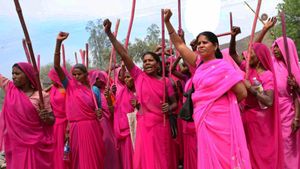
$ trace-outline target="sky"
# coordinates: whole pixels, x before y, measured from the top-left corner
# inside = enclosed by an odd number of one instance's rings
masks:
[[[41,54],[41,66],[53,62],[53,56],[56,37],[59,31],[70,32],[69,38],[65,41],[66,59],[75,64],[74,53],[84,48],[89,36],[88,32],[85,29],[87,22],[92,20],[109,18],[114,23],[119,17],[121,21],[118,35],[118,39],[123,40],[126,36],[130,17],[132,0],[19,0],[21,5],[26,24],[29,32],[35,54]],[[190,41],[199,33],[206,30],[212,31],[217,34],[230,31],[229,16],[230,11],[233,15],[233,24],[241,27],[242,32],[238,39],[250,35],[252,25],[254,17],[254,13],[245,5],[243,0],[181,0],[182,26],[186,36],[186,40]],[[17,62],[26,61],[25,54],[22,45],[22,41],[24,35],[14,4],[14,0],[0,0],[0,73],[9,78],[11,77],[11,66]],[[146,35],[146,30],[150,25],[154,23],[161,27],[161,9],[168,8],[172,10],[173,14],[171,21],[174,27],[178,29],[178,10],[177,0],[136,0],[136,5],[135,16],[130,40],[137,38],[144,38]],[[277,14],[276,6],[283,0],[263,0],[261,8],[261,13],[265,13],[272,17]],[[256,8],[257,0],[246,0],[254,10]],[[220,44],[229,42],[229,37],[219,37]],[[257,22],[257,31],[263,27],[262,23]]]

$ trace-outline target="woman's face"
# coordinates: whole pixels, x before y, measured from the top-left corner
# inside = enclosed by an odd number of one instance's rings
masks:
[[[279,59],[283,58],[282,54],[280,50],[280,49],[277,44],[276,44],[273,49],[273,53],[276,58]]]
[[[202,57],[208,57],[215,56],[215,52],[217,48],[217,46],[213,43],[208,40],[206,36],[202,35],[201,34],[198,38],[197,46],[197,50]]]
[[[156,61],[152,55],[148,54],[146,54],[143,59],[143,68],[145,73],[150,74],[156,74],[158,71],[159,65],[157,61]]]
[[[85,73],[81,70],[77,68],[74,68],[72,72],[73,77],[78,81],[84,84],[87,80],[87,73]]]
[[[97,77],[95,84],[98,88],[103,89],[105,89],[106,85],[105,82],[102,81],[98,78]]]
[[[128,72],[125,74],[124,82],[125,81],[126,86],[130,89],[134,86],[133,78],[130,76]]]
[[[250,59],[249,63],[250,67],[255,68],[259,62],[258,58],[254,50],[252,49],[251,48]]]
[[[28,78],[27,77],[24,72],[20,71],[22,70],[20,69],[19,68],[15,66],[14,68],[13,66],[12,72],[12,76],[13,82],[16,87],[21,88],[27,85],[28,84],[30,84],[30,82]]]

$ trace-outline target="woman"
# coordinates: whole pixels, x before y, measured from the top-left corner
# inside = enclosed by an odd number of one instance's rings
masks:
[[[237,102],[245,98],[247,94],[245,87],[242,82],[242,77],[225,61],[221,59],[222,55],[219,48],[217,38],[212,32],[202,32],[197,37],[197,49],[202,58],[197,60],[197,55],[185,45],[183,41],[179,38],[170,22],[170,18],[173,14],[169,9],[165,9],[165,23],[172,41],[176,48],[187,63],[193,67],[197,68],[193,77],[192,81],[195,91],[192,95],[192,98],[194,106],[194,113],[193,117],[195,124],[197,136],[198,152],[198,169],[245,168],[250,169],[251,167],[239,109]]]
[[[21,169],[25,168],[36,169],[52,169],[53,167],[54,144],[53,137],[53,125],[55,121],[50,105],[49,99],[49,95],[43,92],[44,105],[44,109],[40,110],[40,101],[38,91],[38,82],[35,76],[35,72],[31,64],[25,63],[15,63],[12,68],[12,75],[13,82],[7,79],[0,74],[0,87],[6,92],[2,111],[0,115],[0,122],[1,126],[0,131],[0,150],[2,145],[2,139],[4,142],[4,150],[8,169]]]
[[[281,127],[283,140],[284,156],[284,168],[289,169],[298,169],[300,166],[300,150],[299,152],[300,144],[300,135],[298,131],[300,124],[300,113],[299,100],[300,90],[299,86],[300,82],[300,69],[298,64],[299,60],[297,52],[296,46],[292,39],[287,38],[287,42],[289,49],[290,60],[291,70],[291,77],[288,72],[287,56],[284,45],[283,37],[279,37],[281,38],[276,39],[272,45],[272,52],[273,56],[272,58],[274,66],[277,83],[279,102],[279,108],[281,120]],[[265,35],[276,23],[276,17],[274,17],[269,19],[267,23],[264,26],[261,33],[257,39],[258,43],[262,41]]]
[[[136,100],[134,83],[133,79],[130,75],[126,70],[121,70],[120,74],[122,71],[126,71],[124,79],[126,86],[117,88],[119,94],[117,95],[116,100],[115,106],[114,125],[114,129],[116,137],[118,140],[118,144],[120,148],[119,153],[121,158],[122,164],[123,169],[132,169],[133,167],[133,149],[128,120],[127,114],[135,111],[135,107],[132,102]]]
[[[243,111],[242,115],[251,161],[252,167],[255,169],[283,169],[283,159],[280,126],[278,106],[278,96],[276,79],[273,65],[269,49],[264,45],[260,43],[255,43],[252,47],[249,64],[249,80],[245,80],[245,85],[249,92],[248,96],[243,104]],[[238,65],[245,71],[246,63],[242,58],[237,55],[235,51],[235,46],[231,44],[231,55]],[[235,37],[240,31],[238,27],[233,28],[233,29],[231,42],[235,39]],[[263,92],[259,91],[259,87],[255,83],[254,78],[262,84]]]
[[[69,165],[68,161],[64,161],[64,147],[66,139],[66,133],[68,136],[67,125],[68,127],[68,122],[66,116],[65,102],[66,96],[66,92],[55,70],[53,68],[49,71],[48,76],[52,81],[52,85],[49,93],[50,95],[50,103],[52,107],[56,120],[54,126],[54,132],[53,132],[55,143],[55,154],[53,157],[55,162],[54,164],[54,168],[57,169],[67,169]],[[67,76],[67,71],[64,70],[64,71]]]
[[[61,82],[66,90],[66,113],[70,128],[70,152],[71,168],[74,169],[103,169],[104,150],[102,136],[103,132],[99,119],[101,115],[99,110],[96,109],[93,99],[93,94],[90,87],[88,80],[88,74],[87,70],[85,66],[81,64],[77,64],[72,68],[71,72],[73,76],[72,78],[68,79],[60,66],[60,50],[62,42],[68,37],[68,33],[60,32],[57,37],[55,53],[54,58],[54,68],[58,75]]]
[[[120,169],[120,166],[121,167],[119,158],[117,141],[114,133],[113,126],[115,122],[114,121],[114,109],[111,97],[111,93],[110,92],[106,87],[108,76],[105,71],[96,70],[92,70],[90,71],[89,72],[89,81],[92,86],[93,84],[93,91],[96,97],[97,103],[98,101],[98,106],[101,110],[103,116],[100,121],[103,129],[103,138],[105,150],[104,165],[104,169]]]
[[[103,24],[105,31],[116,50],[118,52],[131,75],[134,80],[138,101],[140,104],[140,111],[137,116],[137,128],[135,150],[133,160],[133,169],[159,169],[163,168],[174,169],[178,166],[175,161],[176,157],[172,148],[172,143],[170,126],[166,112],[173,112],[177,107],[176,99],[173,95],[172,87],[169,81],[166,81],[166,87],[164,84],[163,80],[159,72],[161,68],[160,65],[161,63],[158,55],[152,52],[145,53],[142,57],[144,71],[138,68],[133,62],[127,51],[120,42],[117,41],[111,31],[111,23],[109,20],[105,20]],[[164,94],[163,93],[163,87],[167,88],[168,98],[169,103],[162,103]]]

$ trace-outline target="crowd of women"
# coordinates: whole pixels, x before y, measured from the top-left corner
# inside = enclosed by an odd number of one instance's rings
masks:
[[[83,64],[75,64],[70,71],[60,66],[60,54],[62,42],[70,35],[64,32],[58,33],[54,55],[54,66],[49,73],[49,77],[52,81],[52,86],[42,92],[43,103],[39,96],[37,80],[32,64],[22,62],[14,64],[12,68],[12,81],[0,75],[0,86],[6,93],[0,117],[0,149],[4,150],[8,169],[168,169],[175,169],[182,165],[184,169],[300,169],[299,140],[300,114],[299,110],[300,92],[300,73],[297,50],[292,39],[287,38],[288,52],[284,46],[284,37],[279,37],[270,48],[261,42],[268,30],[276,24],[276,17],[268,20],[259,36],[251,47],[250,53],[246,51],[239,55],[236,51],[236,37],[240,32],[240,27],[232,28],[229,49],[220,50],[217,36],[211,32],[201,32],[190,44],[190,48],[185,42],[182,29],[176,32],[170,21],[172,13],[169,9],[164,9],[164,21],[171,40],[180,56],[176,57],[171,53],[159,48],[155,51],[148,51],[142,55],[142,69],[135,64],[124,47],[115,37],[111,31],[111,23],[107,18],[103,23],[104,30],[123,62],[121,67],[114,67],[116,74],[113,78],[105,71],[96,69],[90,70]],[[180,111],[186,102],[193,103],[191,120],[177,118],[179,113],[187,116],[189,112]],[[169,54],[164,72],[161,60],[161,53]]]

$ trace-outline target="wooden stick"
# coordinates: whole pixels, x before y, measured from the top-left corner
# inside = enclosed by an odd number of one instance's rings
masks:
[[[83,66],[84,64],[85,66],[85,58],[84,53],[82,49],[79,50],[79,51],[81,58]]]
[[[255,14],[256,14],[256,13],[252,7],[245,1],[244,2],[249,9]],[[265,25],[264,21],[259,17],[258,18],[263,25]]]
[[[22,42],[26,57],[29,64],[31,64],[31,61],[29,52],[26,44],[26,40],[24,39],[22,39]]]
[[[87,71],[89,68],[89,46],[87,42],[86,44],[86,65]]]
[[[128,47],[130,36],[133,23],[134,19],[135,9],[136,0],[133,0],[132,3],[131,16],[129,25],[126,38],[125,45],[124,44],[125,49],[128,49]]]
[[[39,76],[39,72],[37,66],[33,49],[29,34],[27,29],[25,21],[23,16],[21,7],[18,0],[14,0],[15,5],[18,16],[24,33],[26,41],[29,51],[32,63],[35,72],[36,80],[37,78],[38,87],[37,85],[39,95],[40,103],[40,108],[43,109],[44,109],[44,101],[42,93],[42,89]]]
[[[230,12],[230,28],[231,32],[233,28],[233,23],[232,12]]]
[[[75,63],[78,64],[77,52],[73,53],[75,54]]]
[[[165,27],[164,22],[164,9],[161,9],[161,23],[162,35],[162,39],[161,43],[162,49],[161,55],[162,59],[162,72],[163,88],[163,103],[166,103],[166,85],[165,68],[165,30],[164,25]],[[166,114],[164,114],[164,127],[166,123]]]
[[[182,26],[181,17],[181,0],[178,0],[178,29],[179,31],[182,30]]]
[[[38,53],[37,58],[37,66],[39,73],[40,71],[40,55]]]
[[[257,6],[255,14],[255,18],[254,19],[251,33],[250,40],[248,47],[246,61],[246,79],[250,78],[249,77],[249,67],[250,57],[253,41],[256,28],[256,26],[257,22],[260,9],[261,5],[261,1],[263,0],[258,0]]]
[[[64,44],[62,44],[62,58],[63,62],[63,66],[66,70],[66,65],[65,52]]]
[[[108,76],[109,78],[111,74],[111,70],[113,59],[115,54],[115,50],[113,46],[112,46],[110,58],[108,70]],[[116,23],[114,34],[115,37],[117,37],[118,30],[120,22],[120,19],[118,19]],[[110,87],[110,82],[108,79],[106,86],[107,88]]]
[[[287,63],[288,73],[290,77],[292,75],[291,68],[290,57],[289,48],[287,40],[286,29],[285,14],[283,10],[280,14],[281,20],[282,29],[282,33],[284,45],[284,49],[286,54],[287,59]]]
[[[231,32],[228,32],[224,33],[216,35],[217,37],[228,36],[226,35],[231,35]]]

